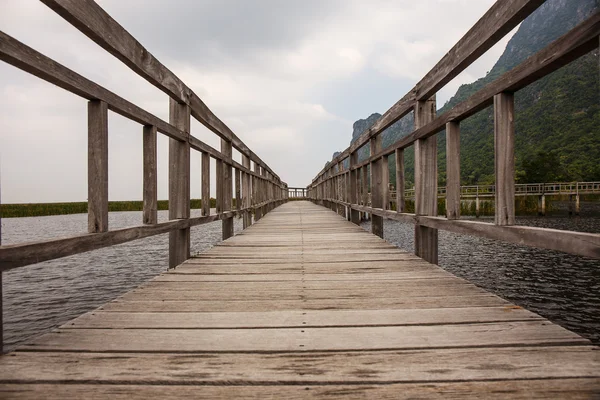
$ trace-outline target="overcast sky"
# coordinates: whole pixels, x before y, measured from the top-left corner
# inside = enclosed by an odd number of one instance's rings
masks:
[[[493,4],[493,0],[397,0],[393,1],[309,0],[102,0],[100,5],[142,43],[148,50],[192,88],[218,116],[290,186],[306,186],[336,150],[342,150],[349,145],[353,122],[376,112],[383,113],[409,90]],[[1,199],[3,203],[70,201],[85,201],[87,197],[87,121],[85,100],[0,62],[0,139]],[[0,30],[168,121],[168,97],[138,76],[41,3],[34,0],[0,0]],[[142,198],[142,126],[111,113],[109,117],[109,200],[133,200]],[[460,84],[471,82],[489,71],[505,47],[511,33],[476,63],[438,93],[438,108],[454,93]],[[168,140],[162,136],[159,140],[159,198],[167,199],[167,172]],[[192,198],[200,197],[200,156],[192,151]],[[192,135],[219,149],[219,139],[200,124],[192,122]]]

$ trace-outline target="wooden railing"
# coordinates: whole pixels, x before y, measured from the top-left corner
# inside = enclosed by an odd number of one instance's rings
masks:
[[[305,198],[307,195],[307,190],[306,188],[294,187],[289,187],[288,190],[288,197],[291,198]]]
[[[174,267],[190,257],[190,227],[222,220],[223,240],[233,235],[233,216],[243,216],[243,228],[247,227],[273,208],[287,199],[287,185],[219,119],[210,110],[195,93],[174,74],[149,53],[141,44],[92,0],[41,0],[79,30],[138,74],[169,96],[169,122],[164,121],[121,97],[38,52],[0,31],[0,59],[16,67],[88,100],[88,234],[39,242],[0,246],[0,273],[11,269],[131,241],[159,234],[169,233],[169,268]],[[108,114],[109,110],[141,124],[143,139],[143,218],[142,225],[126,229],[108,230]],[[157,132],[169,136],[169,221],[157,223]],[[190,153],[193,149],[201,153],[202,216],[190,218]],[[222,139],[220,150],[211,147],[190,134],[190,124],[193,117]],[[216,214],[210,215],[210,159],[216,160]],[[231,157],[234,147],[241,153],[241,165]],[[235,207],[233,207],[233,186],[235,182]]]
[[[436,93],[542,4],[544,0],[507,0],[496,2],[488,11],[415,87],[394,105],[369,129],[321,170],[308,187],[309,198],[348,216],[356,224],[360,223],[359,211],[372,215],[371,231],[383,238],[383,218],[415,223],[415,254],[431,262],[438,263],[438,228],[458,233],[476,235],[510,242],[600,258],[600,235],[587,233],[519,226],[515,226],[514,104],[514,92],[547,75],[574,60],[599,47],[600,15],[596,13],[561,37],[511,70],[505,73],[444,114],[436,116]],[[494,108],[495,178],[495,220],[493,224],[476,221],[460,221],[460,121],[493,104]],[[395,157],[396,169],[396,187],[405,187],[404,174],[404,150],[411,145],[415,145],[415,214],[404,213],[404,191],[396,200],[396,211],[388,210],[389,198],[389,180],[388,157]],[[436,135],[444,129],[446,133],[447,159],[446,218],[437,217],[437,150]],[[410,112],[414,112],[414,132],[382,150],[382,132]],[[370,156],[362,162],[358,162],[358,150],[369,144]],[[370,186],[371,206],[367,205]]]
[[[554,195],[571,195],[594,194],[600,194],[600,182],[569,182],[565,183],[539,183],[515,184],[515,196],[531,196]],[[496,188],[495,185],[466,185],[460,187],[460,198],[495,197]],[[405,199],[414,199],[415,195],[415,188],[404,190],[404,195]],[[438,198],[445,198],[447,193],[446,186],[438,188]],[[390,188],[390,200],[396,200],[396,190]]]

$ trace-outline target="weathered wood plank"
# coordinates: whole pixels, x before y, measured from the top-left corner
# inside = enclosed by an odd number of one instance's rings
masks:
[[[202,215],[206,216],[210,215],[210,157],[208,153],[202,153],[201,158],[201,197]]]
[[[98,233],[108,231],[108,108],[106,102],[99,100],[88,101],[88,233]]]
[[[437,138],[433,136],[428,138],[417,140],[415,144],[415,213],[419,216],[426,215],[437,216]],[[434,264],[438,263],[438,234],[437,230],[416,223],[415,228],[415,254]],[[436,101],[435,96],[426,101],[419,101],[415,106],[415,115],[414,122],[416,130],[435,119],[436,109]]]
[[[354,300],[350,299],[290,300],[281,300],[275,301],[271,300],[209,301],[124,301],[116,300],[101,307],[100,310],[115,312],[220,312],[224,311],[231,312],[266,311],[289,310],[334,310],[415,309],[505,306],[511,304],[495,295],[479,295],[475,296],[429,297],[417,296],[398,298],[375,298]]]
[[[495,196],[495,225],[515,225],[515,162],[514,149],[515,143],[514,120],[514,94],[510,93],[501,93],[494,96],[494,116],[495,170],[496,185]]]
[[[530,345],[556,345],[589,344],[589,341],[557,325],[543,321],[509,322],[478,324],[465,324],[434,326],[400,326],[317,328],[231,329],[203,329],[201,336],[195,329],[137,329],[133,330],[95,329],[58,329],[22,346],[18,350],[39,351],[142,352],[180,352],[279,351],[317,351],[321,350],[336,351],[390,349],[419,349],[434,348]]]
[[[572,378],[574,379],[534,380],[475,381],[474,382],[446,383],[433,382],[424,383],[369,385],[359,384],[343,385],[339,382],[332,384],[315,385],[311,382],[301,385],[274,385],[266,382],[262,385],[247,386],[240,382],[234,385],[201,386],[179,385],[152,385],[148,384],[130,385],[112,385],[74,384],[70,385],[48,384],[0,384],[0,395],[5,395],[15,399],[40,398],[61,400],[68,398],[140,400],[151,398],[162,398],[185,399],[193,398],[210,399],[260,399],[284,397],[289,400],[302,399],[376,399],[389,400],[422,398],[437,399],[479,399],[502,400],[508,397],[517,400],[564,398],[576,400],[588,400],[595,397],[600,390],[600,384],[597,378]]]
[[[221,205],[223,211],[230,211],[232,208],[232,196],[233,198],[232,186],[233,182],[232,177],[232,167],[224,163],[221,163],[221,175],[217,176],[217,180],[221,180],[221,192],[218,194],[223,197],[219,202]],[[233,218],[222,219],[222,239],[225,240],[233,236],[234,229],[233,222]],[[227,157],[232,158],[232,145],[230,141],[221,138],[221,152]]]
[[[173,139],[169,139],[169,219],[188,219],[190,216],[190,149],[189,142],[183,142]],[[189,227],[175,231],[169,232],[169,268],[174,268],[190,257],[190,232]],[[170,98],[169,115],[170,123],[185,132],[189,133],[190,129],[190,110],[187,105],[179,103]]]
[[[383,208],[383,175],[382,168],[383,160],[380,158],[372,161],[370,165],[371,208]],[[371,215],[371,233],[380,237],[383,238],[383,218],[377,215]],[[370,141],[370,154],[375,154],[381,151],[382,147],[382,136],[373,136]]]
[[[162,354],[110,353],[18,352],[4,360],[0,365],[0,382],[68,381],[74,383],[86,383],[92,381],[107,383],[129,382],[138,384],[152,382],[167,384],[185,383],[222,385],[233,384],[253,384],[272,382],[280,384],[296,384],[300,383],[329,384],[336,382],[381,384],[418,382],[457,381],[491,379],[497,380],[516,379],[545,379],[549,385],[552,378],[599,378],[599,373],[595,368],[599,355],[587,346],[553,346],[547,347],[490,348],[483,352],[479,349],[445,349],[409,351],[373,351],[348,353],[326,352],[262,354]],[[571,367],[566,370],[564,362]]]
[[[423,325],[435,325],[469,323],[485,323],[507,321],[541,320],[541,317],[514,305],[503,307],[480,307],[432,309],[323,311],[319,310],[299,311],[234,312],[180,313],[155,313],[143,312],[137,313],[96,311],[87,313],[63,325],[61,329],[99,328],[110,329],[164,329],[168,328],[183,329],[231,328],[302,327],[378,326]]]
[[[460,126],[458,122],[448,122],[446,125],[446,162],[447,166],[446,171],[446,215],[447,219],[452,220],[460,219],[460,186],[461,182],[460,175]]]
[[[158,222],[157,215],[158,204],[157,179],[157,130],[155,126],[148,125],[144,125],[143,132],[143,224],[155,224]]]
[[[405,204],[405,182],[404,159],[404,149],[396,149],[395,153],[396,175],[396,212],[400,213],[404,212]]]

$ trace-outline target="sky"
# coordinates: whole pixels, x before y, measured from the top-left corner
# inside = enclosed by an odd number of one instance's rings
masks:
[[[97,3],[192,89],[223,122],[291,187],[305,187],[336,151],[344,150],[350,143],[353,121],[384,112],[412,88],[493,4],[493,0],[252,0],[102,0]],[[0,186],[2,203],[85,201],[87,197],[87,101],[0,61]],[[168,96],[140,77],[37,0],[0,0],[0,30],[168,122]],[[110,112],[109,117],[109,200],[142,200],[142,126]],[[469,83],[486,74],[503,51],[514,30],[437,94],[438,108],[451,97],[462,83]],[[168,198],[168,138],[158,134],[158,199]],[[200,198],[200,155],[193,150],[191,160],[191,197]],[[192,118],[191,134],[218,149],[221,140]],[[234,150],[234,159],[241,161],[241,155]]]

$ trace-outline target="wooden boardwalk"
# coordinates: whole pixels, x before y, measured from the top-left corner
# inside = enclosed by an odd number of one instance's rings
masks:
[[[429,398],[592,398],[600,396],[600,352],[583,338],[383,241],[325,208],[301,200],[280,206],[247,230],[115,300],[0,358],[0,398],[121,398],[125,399],[172,398]]]

